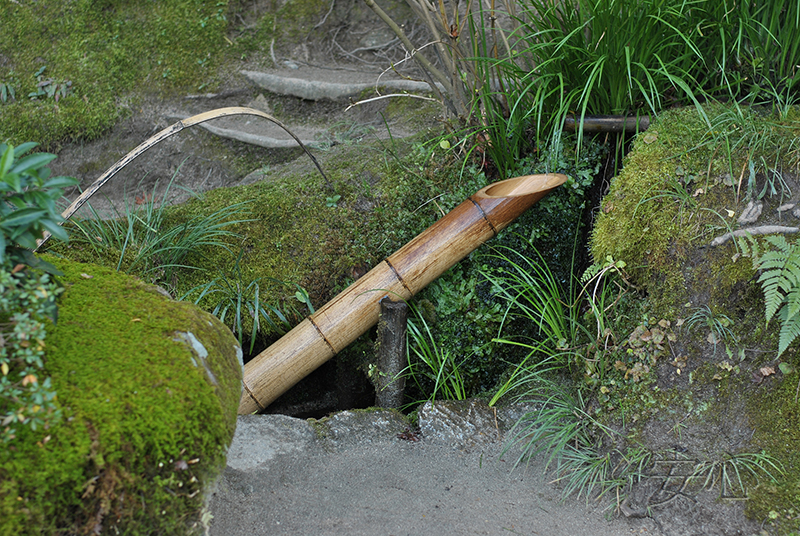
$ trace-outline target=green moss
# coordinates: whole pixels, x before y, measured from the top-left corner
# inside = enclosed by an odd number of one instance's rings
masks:
[[[65,274],[61,279],[67,288],[60,302],[58,326],[48,332],[46,369],[52,379],[65,419],[51,430],[25,431],[7,452],[0,453],[0,486],[1,532],[9,534],[47,534],[92,531],[101,524],[107,532],[115,527],[126,534],[185,534],[193,524],[199,528],[199,514],[205,500],[200,490],[223,468],[225,452],[233,434],[242,376],[235,354],[236,344],[230,333],[200,311],[168,300],[135,280],[102,267],[67,262],[62,259],[50,258]],[[204,366],[191,366],[192,356],[172,332],[191,332],[214,352],[225,357],[205,361],[218,384],[214,387]]]
[[[783,375],[775,358],[778,323],[765,324],[763,293],[750,259],[740,257],[735,242],[710,248],[711,240],[741,226],[735,221],[749,199],[762,196],[765,206],[760,222],[772,221],[774,209],[786,199],[779,183],[771,193],[770,175],[758,166],[769,161],[774,169],[791,174],[796,163],[791,159],[789,141],[799,133],[790,116],[780,119],[753,110],[722,106],[707,107],[710,127],[691,109],[667,112],[638,138],[621,174],[614,179],[595,228],[591,249],[596,259],[610,255],[627,263],[636,284],[648,300],[647,314],[658,318],[687,319],[702,307],[706,315],[729,318],[730,334],[715,344],[707,339],[711,330],[704,321],[679,328],[668,359],[684,363],[683,375],[677,375],[675,364],[660,363],[654,376],[660,392],[652,401],[636,401],[636,391],[620,384],[614,394],[620,406],[643,415],[648,406],[659,408],[651,429],[673,432],[671,418],[691,414],[679,430],[694,443],[695,455],[717,458],[736,454],[737,449],[763,451],[783,463],[787,473],[772,484],[764,477],[751,493],[746,509],[751,518],[772,523],[779,535],[800,529],[800,440],[798,429],[800,406],[796,400],[798,373]],[[780,360],[797,368],[800,362],[790,350]],[[755,430],[751,442],[743,431],[750,427]],[[659,441],[658,434],[651,430],[647,439]]]
[[[755,430],[753,440],[754,444],[777,458],[784,466],[785,474],[774,483],[763,483],[753,490],[747,506],[747,512],[750,517],[757,520],[763,520],[775,527],[775,533],[781,535],[790,534],[800,530],[800,425],[800,404],[797,397],[799,377],[800,359],[795,355],[788,360],[795,368],[795,373],[784,376],[780,372],[774,382],[780,382],[778,386],[758,396],[749,397],[749,414]]]
[[[116,121],[126,108],[120,99],[126,99],[129,92],[152,91],[168,92],[179,87],[193,86],[199,87],[214,83],[217,69],[224,59],[227,1],[193,0],[172,0],[155,3],[145,8],[139,2],[79,0],[72,2],[4,2],[0,10],[0,19],[15,21],[0,33],[0,48],[4,54],[4,62],[0,72],[0,82],[13,83],[17,100],[2,106],[4,119],[0,127],[0,139],[9,139],[14,143],[35,140],[50,148],[69,140],[96,138]],[[27,95],[35,90],[38,82],[34,75],[43,67],[42,80],[53,78],[54,83],[71,82],[71,93],[57,102],[52,98],[27,99]]]
[[[605,198],[592,236],[592,252],[596,260],[610,256],[627,262],[629,271],[651,296],[656,308],[655,315],[665,317],[682,315],[681,306],[699,295],[715,303],[724,303],[733,284],[741,282],[747,268],[728,268],[737,248],[732,244],[706,250],[690,259],[696,248],[737,226],[731,214],[741,214],[748,197],[747,177],[742,178],[747,162],[761,158],[774,163],[776,168],[790,169],[791,160],[786,139],[796,134],[797,125],[785,120],[763,117],[756,112],[721,106],[711,106],[706,109],[712,126],[708,126],[693,109],[674,110],[663,113],[647,132],[638,136],[633,149],[626,158],[622,172],[613,180],[610,192]],[[724,274],[725,286],[720,286],[719,276]]]

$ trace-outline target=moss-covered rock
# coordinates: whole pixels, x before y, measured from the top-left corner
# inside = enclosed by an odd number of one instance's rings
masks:
[[[206,496],[225,463],[225,454],[233,435],[241,389],[241,351],[229,330],[212,316],[191,305],[170,300],[152,286],[105,268],[49,257],[65,273],[60,279],[67,289],[60,299],[58,325],[49,329],[47,338],[46,371],[51,377],[64,418],[48,430],[23,429],[0,457],[0,534],[119,534],[134,535],[198,533],[202,527]]]
[[[730,233],[742,229],[756,234],[772,226],[796,227],[800,222],[792,210],[800,199],[791,145],[800,132],[791,115],[780,117],[732,106],[709,106],[706,120],[693,109],[674,110],[663,114],[646,133],[639,135],[620,175],[614,179],[595,226],[591,249],[596,260],[611,257],[626,262],[645,308],[635,313],[642,324],[652,326],[660,320],[673,328],[675,337],[653,365],[651,374],[643,380],[647,396],[642,396],[641,385],[627,378],[603,388],[617,401],[607,406],[628,427],[627,431],[655,451],[679,450],[686,458],[716,463],[722,468],[742,453],[763,451],[781,462],[786,473],[775,482],[749,490],[749,514],[756,520],[774,521],[781,534],[800,528],[800,476],[800,443],[797,392],[800,357],[797,342],[778,358],[777,345],[780,320],[766,324],[763,293],[754,265]],[[762,483],[770,480],[763,468],[778,476],[777,468],[761,462]],[[741,466],[743,477],[750,473]]]

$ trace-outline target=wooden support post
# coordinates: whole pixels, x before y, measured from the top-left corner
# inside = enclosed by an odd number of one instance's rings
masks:
[[[398,408],[402,406],[405,382],[405,378],[400,376],[406,361],[406,336],[408,312],[408,305],[403,301],[393,301],[387,296],[380,300],[380,314],[377,333],[377,373],[373,380],[376,390],[376,406],[386,408]]]

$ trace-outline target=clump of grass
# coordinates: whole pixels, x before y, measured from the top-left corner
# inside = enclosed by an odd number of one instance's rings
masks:
[[[696,464],[690,479],[702,480],[702,488],[711,489],[719,484],[721,497],[730,496],[735,493],[746,494],[745,482],[742,476],[758,479],[765,476],[772,482],[776,482],[777,478],[786,474],[782,464],[777,459],[763,451],[755,453],[724,454],[720,459],[703,461]]]
[[[184,300],[195,294],[194,303],[209,307],[213,315],[232,326],[232,330],[237,337],[240,345],[243,345],[244,338],[249,331],[249,353],[252,354],[259,336],[264,337],[284,334],[294,326],[301,315],[297,308],[284,300],[282,306],[269,304],[263,300],[263,282],[275,286],[287,286],[284,282],[271,278],[248,279],[243,275],[241,264],[244,250],[241,250],[231,271],[219,270],[219,275],[207,283],[197,286],[186,293],[179,299]],[[299,302],[307,306],[311,314],[314,310],[304,290],[298,285],[295,297]]]
[[[249,203],[243,202],[224,207],[210,214],[195,217],[183,222],[170,222],[167,212],[170,191],[174,183],[175,174],[159,200],[156,194],[158,185],[137,204],[126,200],[123,214],[114,208],[112,218],[104,218],[90,206],[91,217],[83,219],[75,218],[73,224],[78,233],[73,233],[75,242],[86,244],[101,255],[109,251],[119,254],[115,270],[144,275],[154,281],[171,284],[178,270],[195,268],[186,262],[189,257],[204,248],[228,248],[226,240],[236,236],[230,227],[248,221]]]
[[[449,400],[465,400],[467,396],[464,373],[460,369],[467,357],[457,357],[451,349],[438,344],[423,314],[416,308],[412,308],[414,318],[409,318],[407,325],[407,354],[408,366],[400,373],[411,378],[420,391],[428,395],[428,400],[433,401],[437,398]]]

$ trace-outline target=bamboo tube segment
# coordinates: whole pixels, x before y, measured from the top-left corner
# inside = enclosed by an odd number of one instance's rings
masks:
[[[448,269],[507,226],[549,192],[566,181],[567,177],[561,174],[520,176],[484,187],[422,233],[409,242],[248,363],[244,373],[244,390],[239,409],[239,414],[248,414],[265,409],[270,403],[377,323],[382,297],[389,295],[393,298],[409,299]]]

